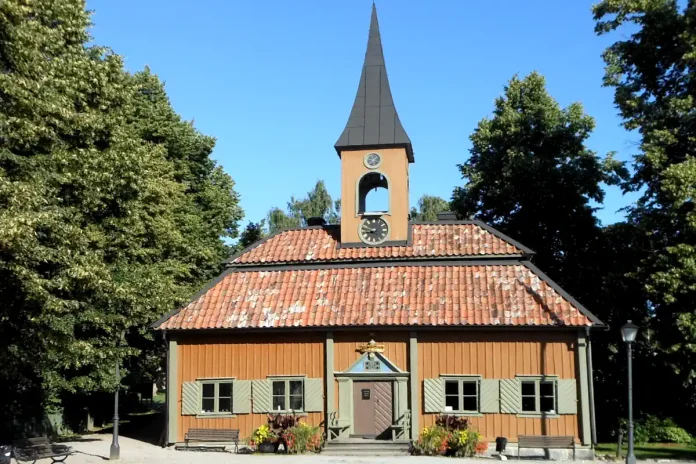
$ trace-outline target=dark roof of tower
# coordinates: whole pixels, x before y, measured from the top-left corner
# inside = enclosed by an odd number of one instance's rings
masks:
[[[367,49],[361,75],[357,94],[346,126],[335,145],[337,152],[345,149],[401,147],[405,148],[410,162],[414,162],[413,152],[411,142],[400,121],[393,100],[387,75],[376,9],[373,3],[372,14]]]

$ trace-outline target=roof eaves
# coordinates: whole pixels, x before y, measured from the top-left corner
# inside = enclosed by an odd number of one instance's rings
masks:
[[[504,265],[520,265],[527,256],[519,255],[515,256],[503,255],[499,257],[488,259],[477,259],[473,257],[466,259],[447,257],[436,258],[430,257],[418,260],[410,259],[393,259],[389,260],[381,259],[355,261],[309,262],[305,261],[293,263],[267,263],[236,265],[230,268],[240,272],[270,271],[310,270],[367,268],[394,267],[400,266],[411,267],[435,266],[436,267],[485,265],[483,266]]]
[[[529,269],[538,276],[550,286],[558,293],[577,308],[580,312],[593,322],[593,327],[598,328],[603,328],[607,325],[599,319],[567,292],[536,266],[529,261],[521,261],[521,264]]]
[[[494,235],[499,238],[507,242],[521,250],[526,254],[531,256],[536,254],[536,252],[530,248],[513,239],[505,234],[496,229],[488,224],[476,219],[471,219],[472,223],[477,225],[481,227]]]

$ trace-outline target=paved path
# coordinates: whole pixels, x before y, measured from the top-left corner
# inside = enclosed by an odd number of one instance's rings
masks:
[[[434,457],[343,457],[320,455],[238,455],[230,453],[177,451],[172,448],[164,449],[150,444],[125,437],[119,439],[121,446],[121,464],[215,464],[219,463],[234,464],[294,464],[299,461],[310,464],[486,464],[500,461],[490,459],[461,459]],[[107,435],[87,435],[79,441],[67,443],[75,449],[78,453],[68,458],[67,464],[105,464],[108,460],[111,437]],[[539,464],[550,461],[524,460],[522,462]],[[50,460],[40,460],[40,464],[50,464]],[[509,463],[514,464],[518,461],[513,459]],[[581,464],[583,461],[577,461],[573,464]]]

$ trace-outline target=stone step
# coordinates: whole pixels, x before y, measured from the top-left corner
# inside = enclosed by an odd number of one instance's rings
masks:
[[[408,442],[396,442],[367,440],[363,441],[359,440],[351,440],[346,442],[334,441],[328,442],[321,453],[328,455],[347,456],[404,456],[409,454],[410,447]]]

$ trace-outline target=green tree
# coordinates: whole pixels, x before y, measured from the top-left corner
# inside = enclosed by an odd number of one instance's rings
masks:
[[[265,221],[263,220],[256,223],[250,221],[241,233],[238,241],[233,250],[236,253],[245,249],[265,237]]]
[[[632,271],[635,278],[645,283],[652,316],[643,321],[647,326],[651,346],[661,352],[660,362],[669,364],[689,388],[683,396],[681,411],[695,411],[696,401],[693,385],[696,378],[696,222],[695,196],[696,190],[696,5],[692,0],[682,5],[673,0],[604,0],[593,8],[597,34],[603,35],[620,29],[623,35],[603,53],[606,64],[604,84],[615,89],[614,100],[627,129],[640,133],[640,152],[635,156],[633,177],[625,185],[625,189],[642,193],[640,199],[629,211],[629,220],[638,231],[647,245],[640,264]]]
[[[585,258],[588,250],[597,239],[600,231],[591,201],[602,203],[605,196],[600,183],[616,183],[619,175],[625,175],[625,169],[609,155],[602,159],[584,145],[594,127],[594,119],[585,114],[579,102],[563,108],[547,93],[544,77],[535,72],[522,79],[514,76],[504,90],[504,95],[496,99],[493,117],[481,120],[471,137],[472,145],[469,160],[458,166],[467,185],[454,189],[452,206],[460,217],[474,216],[508,234],[538,252],[535,262],[551,276],[574,287],[579,278],[576,263]]]
[[[289,228],[303,227],[307,225],[307,219],[314,217],[320,217],[330,224],[334,224],[340,222],[340,200],[334,202],[331,197],[326,188],[323,180],[319,180],[311,191],[307,193],[306,198],[298,199],[293,196],[287,204],[286,212],[277,207],[270,210],[267,217],[268,223],[269,233],[273,233],[277,231]]]
[[[0,299],[0,362],[3,366],[0,393],[5,405],[0,412],[0,423],[5,429],[26,416],[37,417],[65,393],[102,391],[115,387],[114,363],[127,361],[137,371],[138,359],[157,358],[148,324],[180,303],[203,278],[216,270],[226,251],[221,237],[234,234],[240,213],[230,179],[207,158],[210,150],[199,149],[202,137],[168,133],[164,126],[186,132],[184,123],[148,121],[150,117],[165,117],[164,105],[149,104],[152,76],[133,77],[124,72],[121,58],[106,49],[89,44],[89,17],[83,1],[36,0],[30,3],[19,0],[0,2],[0,161]]]
[[[414,207],[411,208],[410,216],[412,220],[421,221],[436,221],[438,213],[449,211],[451,205],[447,201],[439,197],[430,195],[423,195],[418,202],[418,208]]]

